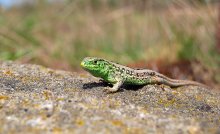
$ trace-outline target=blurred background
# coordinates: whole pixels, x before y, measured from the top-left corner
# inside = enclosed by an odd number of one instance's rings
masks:
[[[0,61],[12,60],[23,63],[39,64],[50,68],[81,72],[82,71],[79,65],[81,60],[87,56],[92,56],[105,58],[131,67],[140,68],[149,68],[160,72],[173,78],[195,80],[206,84],[210,86],[220,88],[220,11],[219,0],[0,0]]]

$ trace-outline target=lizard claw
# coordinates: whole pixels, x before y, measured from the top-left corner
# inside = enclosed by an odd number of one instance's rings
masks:
[[[106,92],[110,90],[108,88],[104,88],[103,92]]]

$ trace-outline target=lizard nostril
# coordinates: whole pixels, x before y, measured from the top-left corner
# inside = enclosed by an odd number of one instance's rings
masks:
[[[84,66],[84,62],[81,62],[80,65],[83,66]]]

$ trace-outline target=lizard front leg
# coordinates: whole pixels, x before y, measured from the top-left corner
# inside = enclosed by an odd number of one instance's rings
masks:
[[[123,81],[121,80],[119,81],[113,85],[113,87],[108,89],[108,92],[111,93],[117,92],[122,85],[123,85]]]
[[[108,76],[107,81],[112,84],[113,84],[113,87],[111,88],[106,88],[104,91],[108,93],[112,93],[117,92],[122,85],[123,85],[124,81],[124,80],[121,76],[116,73],[110,73]]]

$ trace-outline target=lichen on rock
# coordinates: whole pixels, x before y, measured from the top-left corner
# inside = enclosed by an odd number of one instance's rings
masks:
[[[112,94],[107,94],[102,91],[110,85],[100,82],[92,76],[85,74],[74,73],[49,69],[38,65],[20,64],[12,62],[1,62],[0,67],[0,133],[41,133],[46,132],[69,133],[95,133],[99,132],[104,133],[171,133],[216,133],[220,131],[220,92],[214,90],[210,90],[200,87],[187,86],[174,89],[166,87],[163,91],[160,86],[152,85],[148,85],[138,89],[134,87],[126,86],[122,91]]]

